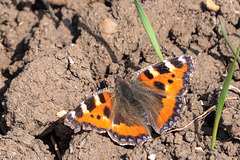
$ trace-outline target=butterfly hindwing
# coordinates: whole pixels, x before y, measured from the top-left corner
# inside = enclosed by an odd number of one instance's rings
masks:
[[[183,108],[184,104],[185,106],[185,101],[183,97],[175,97],[171,96],[157,95],[150,100],[151,106],[147,107],[151,115],[150,124],[155,131],[156,132],[159,134],[160,134],[170,129],[174,124],[174,123],[180,119],[180,113]]]
[[[120,99],[115,99],[113,103],[115,107],[116,106],[117,106],[115,111],[112,123],[108,132],[108,133],[113,140],[122,145],[140,145],[147,141],[152,139],[150,133],[149,128],[145,122],[144,121],[143,117],[145,117],[146,113],[143,109],[141,105],[142,104],[139,104],[138,100],[131,99],[130,103],[124,99],[120,97]],[[138,110],[134,109],[138,107]]]

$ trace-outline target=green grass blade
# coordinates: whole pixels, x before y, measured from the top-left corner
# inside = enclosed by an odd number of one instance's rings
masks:
[[[219,15],[218,17],[220,22],[223,35],[230,49],[231,49],[234,55],[236,53],[236,51],[232,45],[230,41],[224,26],[222,21]],[[239,64],[240,64],[240,60],[239,55],[237,55],[237,59]]]
[[[49,11],[52,17],[55,17],[55,15],[51,6],[49,2],[47,1],[49,0],[42,0],[42,1],[45,6]]]
[[[224,83],[223,88],[221,92],[220,97],[218,103],[217,110],[216,114],[215,119],[213,130],[212,136],[211,149],[213,149],[214,148],[217,134],[219,122],[223,106],[225,102],[226,96],[228,92],[228,90],[233,74],[235,65],[240,48],[240,43],[237,50],[237,52],[235,52],[235,55],[234,60],[227,76]]]
[[[220,17],[221,16],[218,16],[219,20],[220,21],[223,35],[228,45],[232,51],[235,55],[234,60],[227,76],[224,82],[223,88],[221,92],[220,97],[218,101],[217,111],[216,113],[214,125],[213,129],[211,145],[211,149],[213,149],[215,145],[216,139],[218,128],[220,118],[221,114],[225,101],[228,91],[229,86],[232,78],[236,61],[238,58],[238,63],[239,61],[239,55],[238,55],[240,48],[240,43],[237,50],[237,53],[236,51],[233,47],[227,35],[227,33]]]
[[[137,1],[139,0],[134,0],[136,7],[138,11],[144,27],[151,42],[155,50],[161,61],[165,60],[164,59],[160,50],[157,40],[152,27],[148,18],[141,6],[139,2]]]

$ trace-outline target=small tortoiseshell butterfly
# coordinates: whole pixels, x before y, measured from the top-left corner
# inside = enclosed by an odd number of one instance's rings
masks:
[[[84,101],[76,108],[68,113],[65,118],[64,124],[74,129],[75,134],[81,130],[81,128],[84,130],[95,130],[99,133],[103,133],[107,132],[110,137],[116,142],[121,145],[141,145],[145,142],[152,139],[150,131],[152,127],[158,135],[169,129],[173,126],[174,122],[180,119],[180,112],[182,109],[185,102],[183,96],[186,94],[190,79],[195,67],[196,60],[193,57],[184,55],[179,57],[163,61],[147,67],[136,72],[124,80],[117,81],[116,88],[111,90],[107,89],[102,90],[95,94],[90,98]]]

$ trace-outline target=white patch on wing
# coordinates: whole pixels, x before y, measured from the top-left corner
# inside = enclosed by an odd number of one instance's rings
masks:
[[[183,63],[186,63],[186,58],[185,60],[184,56],[181,56],[177,59]]]
[[[100,99],[98,95],[96,95],[98,94],[94,95],[96,107],[97,106],[101,105]]]
[[[85,113],[89,113],[89,110],[88,112],[87,107],[85,103],[84,104],[84,100],[81,104],[82,112]]]
[[[159,72],[155,71],[151,65],[149,68],[149,72],[154,76],[152,77],[157,77],[159,74]]]
[[[74,119],[76,116],[76,112],[75,111],[71,111],[68,113],[72,115],[70,116]]]
[[[175,68],[175,66],[170,63],[172,62],[168,61],[163,62],[165,63],[166,67],[168,67],[171,73]]]
[[[169,90],[169,85],[165,85],[165,89],[167,93]]]
[[[102,119],[106,121],[110,121],[109,120],[106,116],[103,116]]]

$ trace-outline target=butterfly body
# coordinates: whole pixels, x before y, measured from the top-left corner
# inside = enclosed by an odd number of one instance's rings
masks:
[[[99,133],[103,133],[107,132],[112,139],[121,145],[140,145],[147,141],[152,139],[151,134],[151,127],[159,134],[171,128],[178,119],[180,119],[180,112],[182,109],[185,102],[183,96],[187,91],[191,75],[195,67],[195,59],[189,56],[180,56],[182,57],[175,58],[158,63],[145,68],[138,71],[126,79],[117,81],[115,89],[111,90],[103,90],[95,94],[90,98],[84,101],[74,110],[69,112],[66,117],[64,123],[73,129],[75,133],[80,131],[81,129],[86,130],[95,130]]]

